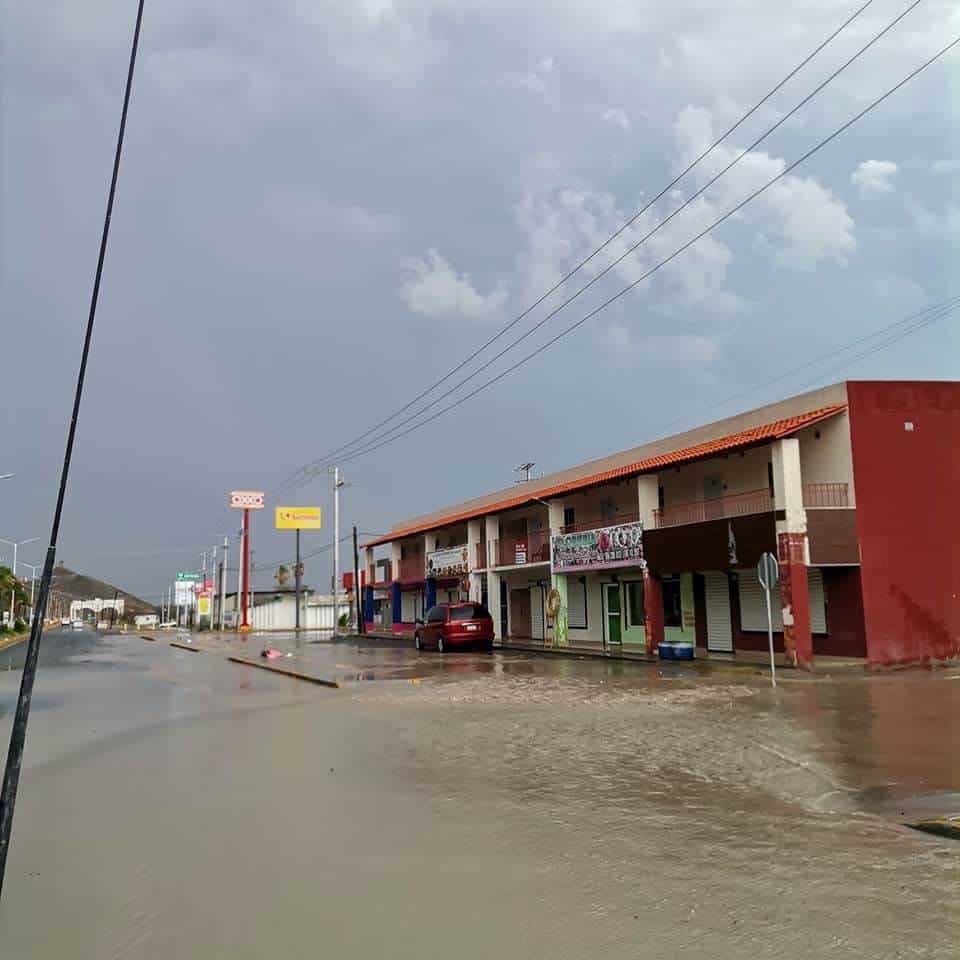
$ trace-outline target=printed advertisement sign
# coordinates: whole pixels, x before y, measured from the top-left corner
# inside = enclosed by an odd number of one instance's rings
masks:
[[[468,545],[463,545],[434,551],[426,555],[426,577],[454,577],[461,576],[468,571]]]
[[[275,510],[275,529],[304,530],[320,530],[322,525],[321,507],[300,507],[278,506]]]
[[[574,533],[557,535],[551,538],[551,570],[555,573],[564,573],[644,565],[642,536],[643,532],[642,521]]]

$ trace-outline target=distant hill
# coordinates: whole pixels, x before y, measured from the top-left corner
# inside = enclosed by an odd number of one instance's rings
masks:
[[[93,599],[113,599],[115,593],[125,600],[125,618],[141,614],[159,613],[159,608],[107,582],[81,574],[60,565],[55,568],[51,585],[52,599],[58,599],[67,601]],[[55,608],[52,602],[49,606],[51,613]]]

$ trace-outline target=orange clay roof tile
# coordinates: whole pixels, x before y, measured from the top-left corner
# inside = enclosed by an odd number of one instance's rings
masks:
[[[702,459],[722,453],[746,448],[766,441],[789,436],[804,428],[833,416],[847,408],[842,402],[751,428],[719,438],[644,459],[615,468],[538,490],[536,498],[522,494],[476,508],[432,518],[428,521],[397,529],[364,545],[370,547],[392,542],[410,536],[525,505],[532,502],[598,485],[628,476],[641,474]]]

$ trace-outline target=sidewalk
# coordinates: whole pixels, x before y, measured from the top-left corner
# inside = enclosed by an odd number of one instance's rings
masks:
[[[683,661],[667,661],[645,653],[628,651],[612,656],[595,647],[552,647],[536,642],[528,643],[512,640],[505,643],[495,643],[494,650],[542,654],[546,656],[595,659],[611,662],[627,662],[686,666],[706,675],[718,672],[742,673],[746,670],[758,675],[769,675],[769,655],[759,651],[742,651],[735,654],[710,655],[703,648],[697,648],[694,659]],[[777,653],[776,658],[778,678],[812,680],[831,676],[838,673],[849,675],[867,674],[867,664],[863,659],[825,656],[816,657],[814,672],[797,669],[787,665],[782,654]],[[356,643],[375,641],[387,646],[413,647],[413,636],[383,631],[373,631],[362,635],[356,634],[343,635],[340,639]]]

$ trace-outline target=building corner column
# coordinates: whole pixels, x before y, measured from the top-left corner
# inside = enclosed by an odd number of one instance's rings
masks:
[[[657,656],[659,646],[664,638],[664,617],[662,583],[660,579],[644,567],[644,604],[646,647],[647,655]]]
[[[788,665],[812,671],[814,663],[809,603],[807,566],[809,561],[809,551],[800,459],[799,440],[794,437],[777,439],[771,446],[776,518],[777,556],[780,569],[780,590],[785,658]]]

